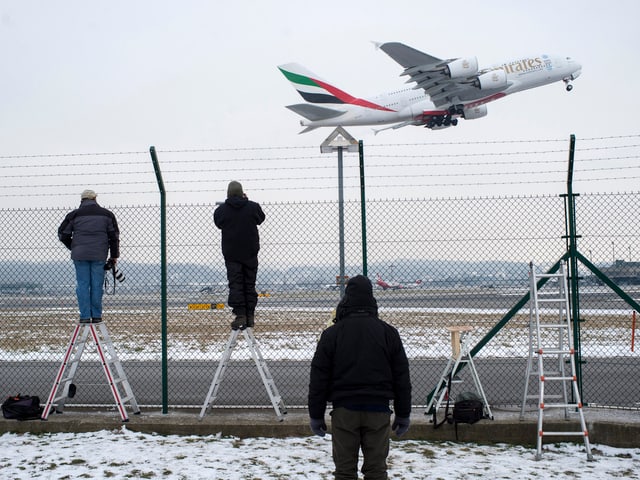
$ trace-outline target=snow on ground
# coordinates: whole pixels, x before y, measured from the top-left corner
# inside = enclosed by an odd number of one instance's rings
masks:
[[[122,427],[116,430],[87,433],[27,434],[6,433],[0,436],[0,476],[5,479],[67,479],[88,478],[135,479],[152,478],[197,480],[202,479],[331,479],[333,467],[329,434],[324,438],[310,436],[302,438],[246,438],[211,436],[165,436],[134,432]],[[535,460],[535,449],[502,444],[490,446],[449,442],[439,443],[409,440],[392,441],[388,462],[390,479],[465,479],[480,478],[503,479],[567,479],[600,480],[610,478],[640,479],[640,448],[625,449],[599,445],[592,446],[594,461],[588,461],[583,444],[546,444],[542,460]]]

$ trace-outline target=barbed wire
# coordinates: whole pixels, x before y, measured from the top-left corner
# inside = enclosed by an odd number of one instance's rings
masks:
[[[396,173],[392,175],[386,174],[382,175],[370,174],[365,177],[368,179],[373,179],[384,178],[388,179],[399,178],[466,177],[473,176],[477,177],[500,176],[512,176],[535,175],[564,174],[565,170],[547,170],[543,171],[527,170],[521,170],[514,172],[508,172],[504,171],[496,172],[467,172],[437,173],[431,172],[422,174],[418,173],[412,173],[406,174]],[[313,181],[324,180],[331,180],[335,179],[335,175],[330,175],[326,176],[317,176],[310,178],[306,176],[300,177],[270,177],[248,178],[244,181],[255,182],[272,182],[309,180]],[[640,165],[628,166],[623,169],[619,167],[608,167],[581,169],[579,173],[630,170],[639,169]],[[213,180],[204,178],[188,179],[176,179],[172,180],[172,184],[195,183],[213,183]],[[155,185],[156,183],[150,180],[142,181],[119,181],[118,185]],[[37,186],[41,188],[54,188],[69,187],[73,184],[43,184]],[[359,175],[344,175],[344,180],[351,180],[360,179]],[[0,188],[23,188],[23,186],[5,185],[0,184]],[[94,183],[94,186],[112,185],[114,182]],[[517,181],[509,181],[502,184],[510,184],[517,183]],[[4,178],[20,178],[20,176],[8,176]],[[632,178],[625,175],[623,178],[627,179]],[[208,172],[218,171],[216,170],[210,170]],[[200,174],[204,171],[196,171]],[[38,177],[45,177],[45,175],[41,175]],[[85,174],[74,174],[77,175],[87,175]]]
[[[524,144],[545,144],[568,141],[556,139],[534,139],[461,142],[440,142],[417,144],[377,144],[365,147],[365,156],[367,188],[393,188],[399,186],[424,188],[445,187],[498,186],[564,183],[566,170],[553,167],[566,164],[567,148],[543,148],[539,150],[519,147]],[[334,189],[336,185],[322,185],[327,181],[335,182],[335,162],[326,162],[327,155],[281,155],[282,151],[303,151],[315,147],[255,147],[186,149],[157,151],[164,154],[223,153],[223,158],[161,158],[161,167],[168,190],[177,193],[201,192],[206,190],[179,188],[185,184],[225,184],[229,176],[236,176],[260,186],[253,191],[313,190]],[[134,157],[124,161],[100,161],[101,169],[91,162],[76,162],[0,165],[0,169],[12,169],[1,177],[8,181],[0,186],[3,190],[0,197],[22,197],[38,195],[24,189],[24,182],[14,185],[16,179],[73,178],[75,182],[55,182],[33,186],[43,189],[76,189],[81,180],[102,176],[105,181],[90,182],[96,187],[108,187],[113,190],[114,183],[124,188],[119,193],[157,193],[157,184],[149,159],[140,159],[149,152],[137,151],[1,156],[0,159],[65,158],[119,156],[127,155]],[[608,181],[629,182],[639,178],[629,173],[640,168],[636,163],[597,166],[597,162],[626,162],[640,158],[640,143],[634,141],[639,135],[581,138],[576,153],[577,158],[576,179],[582,182]],[[446,146],[489,145],[518,145],[517,149],[465,152],[453,151],[424,153],[398,152],[380,153],[382,149],[393,147],[432,147],[437,145]],[[278,152],[275,156],[253,155],[246,157],[225,154],[257,151]],[[357,181],[361,176],[350,173],[355,166],[350,164],[344,168],[349,172],[342,178],[347,182]],[[122,192],[133,185],[152,189],[147,192]],[[617,176],[589,178],[589,174],[616,171]],[[436,179],[453,178],[458,180],[449,182],[420,182],[426,178]],[[603,151],[620,153],[620,155],[598,155]],[[418,183],[406,184],[407,178],[415,178]],[[304,187],[297,187],[291,182],[306,182]],[[465,182],[468,177],[476,177],[481,181]],[[433,171],[437,167],[449,168],[451,171]],[[601,145],[612,140],[626,143]],[[501,171],[491,171],[491,166],[501,167]],[[601,142],[585,146],[583,142]],[[474,171],[472,167],[482,167],[482,171]],[[54,168],[55,172],[39,171]],[[189,164],[204,166],[188,168]],[[548,177],[558,176],[557,181]],[[416,169],[409,172],[404,169]]]
[[[389,143],[368,145],[364,148],[376,148],[434,146],[455,145],[486,145],[519,144],[528,143],[533,144],[563,142],[568,142],[564,139],[521,139],[501,140],[438,142],[410,143]],[[215,152],[275,150],[283,150],[318,149],[317,144],[307,146],[274,146],[207,148],[161,149],[156,149],[157,153],[192,153]],[[11,155],[0,155],[0,159],[53,158],[88,156],[148,155],[149,151],[135,151],[93,152],[53,153]],[[640,134],[579,138],[579,142],[640,138]]]

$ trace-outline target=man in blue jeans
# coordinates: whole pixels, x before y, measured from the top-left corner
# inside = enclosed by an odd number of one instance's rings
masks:
[[[109,261],[114,269],[119,257],[119,230],[115,215],[110,211],[98,205],[96,200],[97,194],[92,190],[84,190],[81,195],[81,202],[80,207],[67,214],[58,230],[59,240],[70,250],[76,273],[76,291],[80,315],[80,323],[100,323],[102,319],[102,308],[103,286],[105,271],[105,263],[109,254]]]

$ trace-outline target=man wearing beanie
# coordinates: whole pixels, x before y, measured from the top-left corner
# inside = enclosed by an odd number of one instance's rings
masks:
[[[119,230],[115,215],[110,211],[98,205],[96,200],[97,194],[92,190],[84,190],[81,194],[81,202],[80,207],[66,215],[58,230],[59,240],[70,250],[76,273],[76,290],[80,316],[80,323],[98,323],[102,321],[102,308],[103,286],[105,271],[105,263],[109,254],[114,269],[119,256]]]
[[[248,200],[239,182],[233,180],[228,184],[226,201],[217,207],[214,213],[214,223],[222,232],[221,245],[226,268],[229,289],[228,302],[235,317],[231,324],[232,330],[252,328],[254,324],[257,301],[256,283],[258,264],[258,253],[260,248],[258,226],[265,220],[265,215],[258,203]]]
[[[358,275],[348,281],[345,292],[336,309],[335,323],[322,333],[312,360],[308,400],[311,429],[315,435],[324,436],[327,429],[324,418],[327,402],[331,402],[332,448],[336,479],[357,479],[358,456],[361,448],[363,455],[362,472],[366,480],[387,479],[387,458],[389,451],[390,423],[391,412],[389,405],[392,400],[395,414],[391,429],[399,436],[405,434],[410,425],[411,397],[411,387],[408,361],[397,329],[378,318],[376,301],[373,295],[371,281],[366,277]]]

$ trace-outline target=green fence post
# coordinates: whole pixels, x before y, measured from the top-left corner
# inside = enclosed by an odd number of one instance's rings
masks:
[[[363,275],[368,277],[367,254],[367,241],[366,218],[366,207],[365,184],[364,157],[363,142],[361,139],[358,143],[359,149],[359,158],[360,180],[361,206],[361,218],[362,240]]]
[[[582,383],[582,355],[581,346],[580,323],[579,292],[577,251],[577,233],[575,209],[575,197],[578,195],[573,193],[573,174],[575,147],[575,135],[570,134],[569,158],[567,180],[567,217],[566,221],[568,241],[568,252],[571,301],[572,318],[573,320],[574,354],[577,382],[580,395],[583,402],[585,401],[583,394]]]
[[[168,414],[168,372],[167,332],[167,263],[166,226],[166,194],[155,147],[151,145],[150,152],[160,193],[161,207],[161,288],[161,328],[162,372],[162,414]]]

